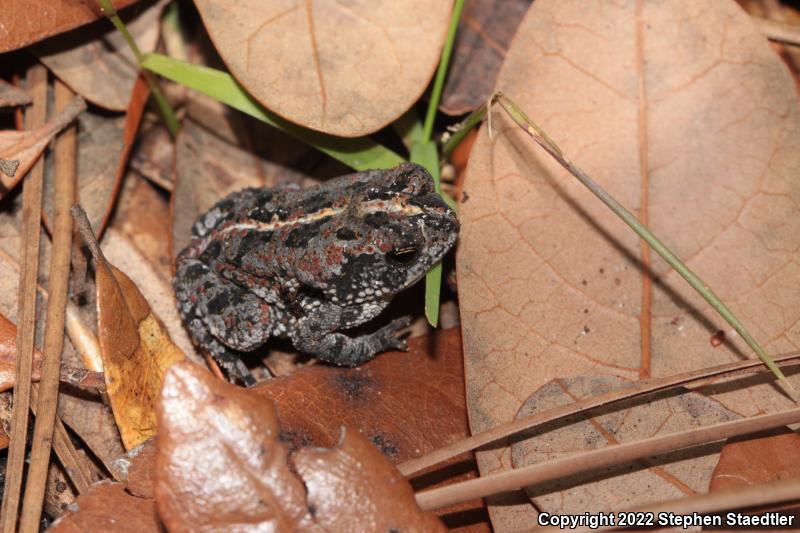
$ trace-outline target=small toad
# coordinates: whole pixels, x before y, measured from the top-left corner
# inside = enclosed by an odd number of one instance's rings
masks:
[[[411,322],[408,317],[398,319],[372,333],[351,337],[339,332],[363,324],[378,315],[398,292],[414,284],[454,246],[460,228],[454,212],[435,191],[433,179],[425,169],[409,162],[389,170],[372,170],[343,176],[307,190],[288,185],[276,188],[250,188],[229,195],[196,221],[192,230],[192,242],[178,255],[174,283],[181,315],[195,344],[210,353],[231,376],[251,385],[254,380],[239,356],[264,344],[271,336],[291,339],[296,349],[337,365],[356,366],[373,358],[377,353],[391,349],[406,350],[406,344],[397,333]]]

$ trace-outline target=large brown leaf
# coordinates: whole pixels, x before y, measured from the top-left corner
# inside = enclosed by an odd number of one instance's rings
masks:
[[[800,126],[792,79],[745,14],[732,2],[591,3],[542,0],[534,3],[519,28],[496,84],[549,132],[565,153],[640,217],[726,300],[770,352],[796,349],[800,343],[799,216]],[[552,378],[609,373],[630,380],[718,364],[749,356],[749,351],[725,323],[620,221],[498,112],[494,114],[494,139],[483,129],[472,152],[465,188],[470,200],[463,204],[458,269],[471,427],[474,433],[511,420],[530,394]],[[739,415],[773,411],[790,402],[768,384],[734,385],[719,389],[718,399]],[[533,509],[528,502],[492,511],[497,530],[529,525]],[[482,474],[509,468],[509,448],[500,447],[478,454]],[[715,347],[710,340],[721,329],[727,341]]]
[[[102,17],[99,6],[96,2],[77,2],[73,0],[49,0],[45,2],[31,2],[27,0],[4,0],[3,7],[0,11],[0,53],[16,49],[53,35],[72,29]],[[114,0],[113,4],[118,9],[134,3],[138,0]]]
[[[271,398],[277,406],[283,439],[296,448],[303,446],[334,446],[339,440],[341,427],[356,429],[395,464],[417,457],[466,437],[468,433],[463,378],[463,362],[459,329],[438,331],[429,336],[409,339],[409,352],[387,352],[358,368],[350,369],[318,365],[300,369],[289,375],[270,380],[252,390]],[[474,459],[470,455],[457,457],[447,465],[412,480],[416,490],[476,477]],[[475,533],[489,530],[482,500],[476,500],[441,510],[437,512],[449,528],[463,527]]]
[[[94,104],[112,111],[125,111],[129,104],[134,86],[139,74],[139,68],[132,50],[120,32],[105,20],[90,26],[80,32],[74,32],[50,39],[34,47],[33,51],[48,68],[75,92]],[[124,13],[132,16],[125,17],[126,26],[142,52],[146,53],[154,51],[159,37],[159,17],[167,0],[160,0],[143,10],[145,3]]]
[[[451,0],[363,1],[354,2],[281,0],[239,3],[226,0],[197,0],[196,4],[211,37],[230,70],[254,97],[270,109],[295,123],[339,136],[354,137],[374,132],[399,117],[418,99],[428,84],[439,58],[452,6]]]
[[[625,509],[705,492],[720,454],[721,442],[606,469],[564,478],[524,489],[539,510],[557,514],[579,514],[585,512],[599,512],[610,509]],[[737,416],[714,401],[694,392],[679,394],[672,392],[645,400],[639,399],[621,404],[608,411],[595,412],[591,417],[581,416],[571,417],[562,427],[552,428],[512,443],[512,465],[518,468],[574,455],[580,452],[686,430],[721,421],[735,420]],[[628,383],[614,376],[578,376],[573,378],[553,380],[531,395],[520,409],[517,418],[525,418],[546,410],[624,387]],[[646,491],[629,490],[629,487],[645,487]]]
[[[161,517],[169,531],[216,531],[226,527],[233,529],[242,528],[247,524],[256,524],[279,531],[288,531],[311,526],[313,520],[306,506],[304,486],[290,471],[284,446],[280,441],[276,413],[271,403],[243,389],[239,389],[213,377],[208,371],[187,363],[175,365],[168,371],[158,406],[159,439],[157,444],[155,493]]]

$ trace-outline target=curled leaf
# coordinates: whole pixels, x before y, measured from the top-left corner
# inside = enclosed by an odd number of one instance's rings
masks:
[[[422,513],[416,504],[411,487],[378,450],[356,431],[347,432],[339,446],[332,450],[304,449],[292,457],[293,470],[290,466],[286,447],[281,440],[276,411],[271,402],[247,389],[236,387],[213,377],[209,372],[189,363],[180,363],[168,369],[158,409],[160,432],[157,443],[155,495],[161,516],[169,531],[212,531],[250,528],[262,530],[317,532],[328,531],[444,531],[435,515]]]
[[[146,441],[156,433],[155,405],[166,369],[172,364],[186,359],[184,353],[173,343],[160,320],[155,315],[136,285],[122,272],[106,260],[95,239],[85,213],[79,206],[74,206],[73,211],[78,227],[96,262],[96,271],[98,335],[108,396],[125,448],[130,449]]]
[[[214,378],[209,372],[189,363],[173,365],[167,374],[158,409],[160,433],[157,446],[155,494],[162,519],[169,531],[216,531],[222,528],[235,529],[246,525],[280,531],[291,531],[310,527],[313,522],[306,506],[304,486],[289,469],[285,446],[280,442],[276,412],[271,402]]]

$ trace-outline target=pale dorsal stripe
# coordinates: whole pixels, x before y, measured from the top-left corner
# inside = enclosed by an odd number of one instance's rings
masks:
[[[276,218],[268,222],[256,221],[242,222],[228,226],[221,230],[221,234],[239,230],[246,230],[273,231],[288,225],[311,223],[338,215],[346,211],[349,206],[329,207],[295,218],[281,221]],[[423,214],[423,210],[419,206],[409,205],[404,205],[399,198],[389,200],[372,200],[364,203],[358,208],[358,212],[362,217],[372,213],[384,212],[392,214],[402,214],[406,216],[411,216]]]

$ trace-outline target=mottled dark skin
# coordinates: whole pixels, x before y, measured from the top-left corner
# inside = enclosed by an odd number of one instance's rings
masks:
[[[195,344],[206,350],[233,376],[249,384],[253,380],[239,356],[264,344],[270,336],[290,338],[297,349],[336,365],[356,366],[389,349],[406,349],[405,341],[399,338],[397,332],[408,325],[409,318],[398,319],[372,333],[353,338],[338,332],[364,323],[381,313],[395,294],[415,283],[455,245],[459,227],[454,213],[435,192],[432,177],[420,166],[406,163],[394,169],[366,171],[336,178],[316,187],[302,190],[289,186],[270,189],[245,189],[224,198],[194,224],[192,243],[178,255],[174,284],[181,314]]]

